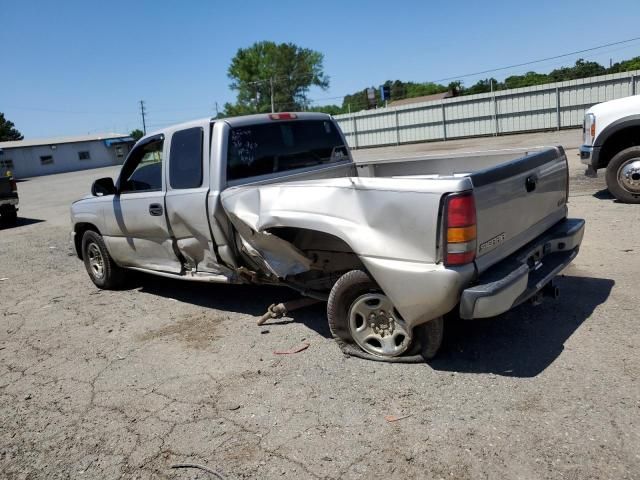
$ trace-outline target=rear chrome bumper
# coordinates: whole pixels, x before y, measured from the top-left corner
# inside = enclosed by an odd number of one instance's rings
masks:
[[[462,291],[460,303],[460,316],[464,319],[471,319],[493,317],[507,311],[532,297],[541,290],[576,257],[584,234],[585,221],[581,219],[565,219],[552,227],[539,237],[501,262],[493,266],[481,275],[477,284]]]

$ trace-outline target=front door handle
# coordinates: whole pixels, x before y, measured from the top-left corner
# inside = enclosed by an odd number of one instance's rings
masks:
[[[163,210],[162,205],[157,203],[154,203],[149,205],[149,211],[150,215],[155,216],[160,216],[163,214]]]

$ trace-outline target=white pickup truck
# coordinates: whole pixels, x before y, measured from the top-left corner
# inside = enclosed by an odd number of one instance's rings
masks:
[[[598,169],[606,168],[606,180],[608,189],[619,201],[627,203],[640,203],[640,95],[635,95],[605,102],[595,105],[586,111],[583,126],[583,144],[580,148],[581,161],[588,167],[586,172],[588,176],[596,176]]]
[[[567,218],[568,176],[567,160],[561,146],[527,152],[501,152],[443,158],[402,159],[355,164],[337,123],[328,115],[313,113],[281,113],[221,119],[205,119],[171,127],[142,138],[129,153],[116,182],[105,177],[92,184],[91,195],[72,204],[71,211],[73,245],[93,282],[100,288],[118,288],[124,280],[128,268],[173,278],[204,282],[277,284],[288,286],[310,297],[326,300],[330,330],[345,352],[376,360],[401,361],[433,357],[442,342],[443,315],[456,309],[465,320],[496,316],[529,299],[556,292],[551,280],[576,257],[583,236],[584,220]]]

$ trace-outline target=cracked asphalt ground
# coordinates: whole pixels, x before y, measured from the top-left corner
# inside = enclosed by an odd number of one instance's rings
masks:
[[[115,292],[99,291],[90,281],[81,262],[68,253],[68,204],[88,191],[92,179],[116,172],[113,168],[36,178],[20,183],[21,205],[19,226],[0,230],[0,478],[165,478],[170,479],[215,478],[201,470],[170,468],[173,463],[204,463],[228,479],[314,478],[537,478],[603,479],[640,477],[640,413],[638,307],[638,275],[640,271],[640,206],[615,203],[604,191],[603,179],[584,179],[576,154],[579,133],[573,131],[420,145],[357,152],[358,158],[443,149],[455,150],[559,142],[567,144],[572,170],[571,215],[588,220],[582,252],[557,282],[563,295],[536,308],[526,304],[501,317],[482,321],[449,321],[442,353],[429,365],[382,364],[344,357],[329,336],[322,304],[257,328],[255,321],[269,304],[296,296],[283,289],[239,286],[210,286],[132,274],[129,289]],[[294,355],[276,356],[272,351],[296,347],[306,340],[310,348]],[[406,417],[389,424],[387,415]]]

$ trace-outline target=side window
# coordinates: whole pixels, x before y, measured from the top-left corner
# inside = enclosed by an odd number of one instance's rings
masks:
[[[203,172],[202,160],[203,140],[203,128],[196,127],[175,132],[171,140],[169,174],[169,182],[172,189],[179,189],[196,188],[202,186]]]
[[[162,190],[162,159],[163,139],[160,138],[144,144],[134,149],[127,159],[121,173],[120,180],[120,193],[147,191],[157,191]]]

